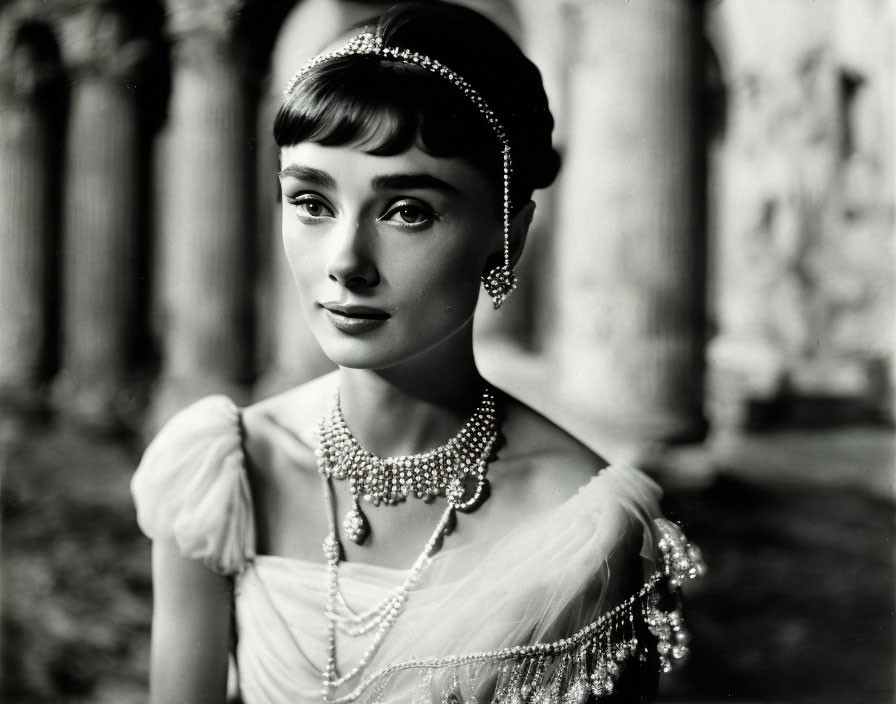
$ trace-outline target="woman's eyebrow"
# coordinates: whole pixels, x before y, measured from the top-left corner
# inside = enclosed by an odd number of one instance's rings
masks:
[[[451,195],[456,195],[461,193],[460,189],[434,176],[425,174],[399,174],[374,177],[371,181],[372,189],[377,190],[400,190],[431,189],[443,191]]]
[[[335,179],[327,173],[321,170],[295,164],[290,164],[283,169],[278,173],[278,177],[282,178],[287,177],[291,177],[325,188],[334,188],[336,184]]]

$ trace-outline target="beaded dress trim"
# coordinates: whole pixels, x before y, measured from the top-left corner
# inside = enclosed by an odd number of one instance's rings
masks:
[[[433,683],[437,673],[453,667],[451,682],[439,694],[441,704],[484,703],[499,704],[585,704],[591,696],[598,698],[611,695],[624,668],[635,659],[643,663],[655,656],[661,673],[668,673],[687,658],[690,635],[682,618],[679,589],[684,582],[705,575],[706,567],[698,548],[690,543],[676,523],[659,517],[653,521],[659,533],[661,565],[635,593],[599,618],[566,638],[554,641],[440,658],[410,659],[384,668],[367,676],[351,693],[330,699],[333,704],[361,703],[374,704],[381,702],[392,678],[405,671],[418,671],[419,685],[414,704],[431,704]],[[483,700],[462,694],[476,691],[475,673],[480,665],[500,664],[491,699]],[[637,637],[646,628],[653,637],[647,643]],[[461,672],[469,673],[464,682]]]

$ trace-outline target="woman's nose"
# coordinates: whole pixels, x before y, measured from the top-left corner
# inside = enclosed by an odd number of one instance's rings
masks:
[[[373,261],[370,249],[370,235],[361,224],[354,223],[349,225],[340,233],[333,233],[337,238],[334,249],[326,265],[326,273],[329,279],[347,288],[373,287],[379,283],[379,274]]]

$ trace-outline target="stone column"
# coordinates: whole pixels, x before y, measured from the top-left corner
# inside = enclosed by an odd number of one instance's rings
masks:
[[[894,320],[891,338],[892,345],[890,358],[889,381],[890,405],[890,420],[896,421],[896,320]],[[888,64],[891,72],[896,68],[896,0],[890,0],[887,10],[887,24],[891,41]],[[896,130],[890,122],[888,133],[890,137],[889,180],[891,187],[890,195],[892,202],[896,204]],[[888,86],[889,96],[889,114],[896,114],[896,87],[891,79]],[[896,277],[896,248],[894,248],[894,256],[892,262],[894,277]],[[896,311],[896,286],[894,286],[892,302],[894,311]],[[893,236],[896,240],[896,219],[892,224]]]
[[[63,102],[58,51],[51,31],[46,26],[29,23],[10,33],[11,41],[3,50],[0,62],[0,409],[5,410],[35,406],[40,400],[40,387],[53,356],[48,346],[53,343],[51,305],[55,270],[51,263],[51,256],[56,247],[56,198],[59,191],[58,163],[60,136],[51,112],[59,112]]]
[[[702,5],[694,0],[649,1],[581,0],[570,5],[569,28],[576,50],[568,78],[568,146],[559,208],[557,292],[558,312],[554,348],[567,397],[609,428],[644,441],[699,439],[706,429],[702,409],[704,310],[705,207],[704,146],[699,120],[701,77]]]
[[[160,176],[162,181],[157,290],[160,298],[154,307],[163,356],[162,378],[155,395],[155,423],[201,395],[221,391],[242,398],[251,373],[251,303],[254,262],[251,255],[254,166],[254,111],[244,58],[223,10],[204,12],[183,10],[171,14],[175,42],[173,72],[168,120],[161,139]]]
[[[82,63],[76,67],[77,79],[72,84],[67,145],[62,288],[63,331],[61,369],[56,381],[56,402],[60,409],[94,425],[109,426],[119,422],[116,406],[119,394],[127,382],[140,323],[135,318],[136,289],[141,284],[137,269],[141,172],[143,168],[136,87],[150,43],[133,35],[127,19],[115,10],[107,8],[98,11],[86,22],[89,30]]]

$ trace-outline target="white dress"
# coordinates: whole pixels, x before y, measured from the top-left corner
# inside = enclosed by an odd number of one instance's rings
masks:
[[[658,486],[638,469],[612,465],[598,474],[562,505],[526,519],[524,526],[496,539],[439,551],[410,593],[402,611],[364,671],[330,695],[332,701],[385,702],[535,702],[571,704],[610,694],[624,683],[632,692],[658,668],[666,671],[685,656],[687,638],[674,593],[679,583],[702,572],[701,558],[675,525],[660,516]],[[322,700],[322,672],[327,659],[326,563],[256,554],[252,496],[243,449],[240,410],[226,397],[213,395],[175,415],[150,445],[131,483],[140,525],[148,537],[174,536],[183,554],[234,580],[236,641],[235,652],[240,692],[244,704],[281,704]],[[405,579],[405,571],[346,561],[339,566],[341,593],[352,610],[360,613],[383,601]],[[339,664],[350,670],[368,648],[370,635],[336,638]],[[621,567],[640,557],[644,574],[641,584],[625,584]]]

